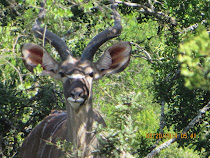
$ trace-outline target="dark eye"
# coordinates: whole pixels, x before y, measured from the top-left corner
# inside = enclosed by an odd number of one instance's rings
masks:
[[[88,74],[90,75],[88,76],[93,77],[94,75],[94,73],[92,72]]]
[[[60,76],[63,77],[66,75],[62,72],[59,72]]]

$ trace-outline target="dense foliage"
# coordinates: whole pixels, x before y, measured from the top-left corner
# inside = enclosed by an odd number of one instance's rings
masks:
[[[210,96],[210,70],[209,5],[209,0],[188,0],[184,1],[162,0],[158,1],[148,0],[139,1],[134,0],[130,1],[118,1],[118,9],[122,19],[123,31],[120,37],[104,44],[100,49],[96,59],[109,44],[119,41],[131,41],[133,50],[130,65],[126,70],[119,74],[107,76],[100,80],[95,82],[93,89],[94,107],[100,111],[104,117],[108,127],[97,131],[107,136],[107,141],[101,140],[105,147],[100,151],[117,158],[122,151],[136,157],[144,157],[157,146],[170,138],[148,138],[148,133],[170,133],[175,135],[182,132],[198,113],[199,109],[208,104]],[[39,12],[41,0],[0,0],[0,118],[0,157],[18,157],[18,150],[25,136],[46,116],[54,109],[65,109],[62,89],[62,85],[49,77],[38,76],[38,72],[33,74],[27,71],[21,59],[20,46],[26,42],[32,42],[43,45],[43,41],[33,37],[32,26]],[[48,0],[46,8],[47,12],[43,26],[55,33],[64,39],[74,55],[78,57],[90,40],[101,31],[113,25],[111,18],[111,11],[109,2],[104,0],[99,1],[75,0]],[[188,132],[188,138],[182,138],[172,145],[161,151],[158,157],[208,157],[210,154],[209,111],[203,115],[202,120],[196,123]],[[45,48],[59,61],[57,53],[49,44],[45,43]]]

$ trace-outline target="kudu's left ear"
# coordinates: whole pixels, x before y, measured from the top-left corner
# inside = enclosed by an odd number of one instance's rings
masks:
[[[128,65],[130,60],[131,52],[131,46],[130,42],[119,42],[109,47],[103,54],[97,62],[96,65],[96,67],[99,73],[99,75],[97,75],[96,79],[100,78],[106,74],[111,74],[120,72],[124,70]]]
[[[26,44],[22,45],[22,54],[24,63],[26,67],[29,71],[33,72],[33,70],[39,63],[43,67],[43,71],[42,74],[45,75],[49,75],[55,78],[56,73],[55,73],[58,69],[59,68],[59,64],[52,58],[44,48],[36,44],[30,43],[24,43]]]

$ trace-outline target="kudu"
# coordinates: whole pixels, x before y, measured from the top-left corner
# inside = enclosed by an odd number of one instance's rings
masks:
[[[93,57],[95,53],[102,44],[111,39],[120,35],[122,29],[120,17],[113,0],[111,0],[113,13],[115,22],[114,26],[103,31],[94,37],[89,43],[83,52],[80,59],[77,59],[73,57],[64,41],[56,35],[48,30],[45,29],[40,26],[41,21],[45,15],[44,6],[45,2],[42,3],[42,7],[36,21],[33,26],[33,31],[36,37],[48,41],[57,51],[62,59],[61,63],[56,62],[48,53],[45,49],[38,45],[30,43],[25,43],[22,47],[22,54],[25,65],[31,72],[39,63],[43,68],[42,74],[49,75],[58,80],[62,80],[64,93],[66,104],[66,112],[56,111],[53,112],[48,116],[38,125],[34,128],[30,134],[26,137],[20,150],[20,158],[57,158],[64,154],[61,150],[57,149],[55,145],[50,145],[45,142],[50,141],[55,144],[59,137],[62,140],[66,139],[69,142],[71,142],[75,150],[79,150],[81,153],[80,157],[101,157],[97,154],[93,155],[93,151],[99,147],[99,144],[94,132],[92,133],[94,121],[105,126],[105,123],[101,115],[94,110],[92,106],[92,81],[100,78],[107,74],[111,74],[123,71],[127,66],[129,64],[131,52],[131,46],[129,42],[120,42],[109,47],[102,55],[97,62],[93,63]]]

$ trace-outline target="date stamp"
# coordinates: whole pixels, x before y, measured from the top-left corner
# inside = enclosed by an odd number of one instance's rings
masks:
[[[177,138],[179,134],[180,133],[147,133],[146,136],[146,138],[151,139],[170,139],[174,137]],[[196,134],[194,133],[186,134],[188,133],[181,133],[180,135],[181,139],[183,139],[192,138],[190,139],[196,138]]]

